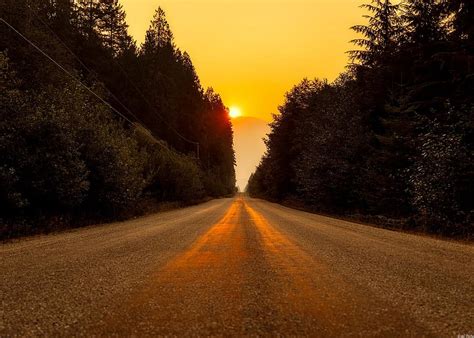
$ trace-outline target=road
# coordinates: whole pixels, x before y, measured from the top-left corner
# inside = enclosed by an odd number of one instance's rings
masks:
[[[387,336],[439,336],[454,337],[460,334],[474,334],[474,246],[384,230],[294,210],[260,200],[238,197],[234,199],[215,200],[198,206],[158,214],[126,222],[75,230],[59,234],[31,238],[0,245],[0,336],[148,335],[218,335]]]

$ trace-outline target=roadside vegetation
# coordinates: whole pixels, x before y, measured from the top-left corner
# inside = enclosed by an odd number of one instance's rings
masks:
[[[124,11],[117,0],[101,1],[29,1],[7,0],[0,3],[0,17],[8,23],[0,22],[0,239],[105,220],[114,220],[146,212],[147,206],[162,202],[194,203],[209,197],[227,196],[235,192],[234,156],[231,125],[227,110],[219,96],[211,89],[203,90],[188,54],[177,49],[163,10],[158,9],[147,33],[145,43],[139,48],[128,34]],[[61,69],[34,47],[31,42],[60,65]]]
[[[349,215],[393,227],[446,235],[466,237],[474,235],[474,8],[474,2],[461,0],[405,0],[398,4],[385,0],[375,0],[364,6],[368,11],[368,24],[352,27],[362,37],[353,41],[358,49],[350,52],[351,61],[345,73],[332,83],[325,80],[304,80],[288,93],[285,101],[271,126],[272,130],[267,140],[267,152],[249,183],[248,190],[250,195],[280,202],[288,202],[314,211],[344,216]]]

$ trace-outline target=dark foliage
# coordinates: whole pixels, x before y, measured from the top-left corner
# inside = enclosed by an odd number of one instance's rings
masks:
[[[54,0],[5,0],[0,3],[0,16],[67,70],[68,75],[23,39],[4,23],[0,22],[0,221],[7,224],[10,220],[78,214],[112,215],[134,207],[142,197],[152,197],[159,201],[195,201],[207,196],[217,197],[234,193],[235,187],[234,157],[231,125],[227,110],[219,96],[212,91],[203,89],[188,54],[180,51],[176,46],[164,12],[158,9],[147,33],[145,42],[139,49],[128,34],[124,11],[118,0]],[[102,102],[80,84],[79,80],[107,102]]]
[[[403,221],[406,227],[450,235],[470,235],[474,233],[473,218],[474,174],[473,170],[474,72],[473,16],[472,1],[408,0],[395,4],[387,0],[375,0],[363,6],[369,10],[368,24],[352,27],[363,36],[353,42],[361,49],[350,52],[352,62],[346,73],[333,83],[305,80],[291,91],[274,122],[267,143],[267,153],[249,183],[249,194],[278,201],[297,200],[314,210],[344,215],[382,216]]]

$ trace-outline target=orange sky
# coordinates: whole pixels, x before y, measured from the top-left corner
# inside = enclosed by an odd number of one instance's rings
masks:
[[[342,71],[347,63],[347,56],[344,52],[352,48],[348,41],[355,36],[348,28],[352,25],[363,22],[361,16],[363,12],[357,7],[364,1],[358,0],[121,0],[127,13],[127,21],[130,26],[130,32],[138,42],[142,42],[155,9],[160,5],[166,12],[178,47],[190,54],[204,87],[212,86],[223,98],[226,105],[240,107],[244,115],[271,120],[271,114],[277,112],[277,107],[284,101],[284,94],[305,77],[315,77],[333,79]]]

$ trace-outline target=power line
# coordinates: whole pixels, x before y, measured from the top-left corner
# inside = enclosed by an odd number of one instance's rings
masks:
[[[157,112],[153,106],[139,88],[134,84],[118,61],[114,60],[117,65],[118,65],[120,70],[125,77],[126,77],[129,82],[140,95],[150,108],[154,111],[156,116],[157,116],[174,132],[182,139],[187,142],[191,144],[199,144],[199,142],[196,142],[188,139],[177,131],[172,125]]]
[[[21,37],[39,52],[67,74],[69,76],[77,82],[88,91],[97,98],[101,101],[116,113],[131,124],[133,124],[133,122],[121,113],[96,93],[60,64],[57,62],[39,47],[11,25],[7,21],[0,17],[0,21],[4,23],[17,34]]]
[[[134,123],[100,96],[97,94],[80,80],[51,57],[33,42],[25,36],[14,27],[5,20],[0,17],[0,21],[1,21],[5,24],[23,39],[54,64],[64,72],[70,77],[107,106],[114,112],[121,117],[131,125],[134,126],[137,124],[150,134],[150,135],[153,139],[158,144],[173,154],[173,151],[153,136],[153,134],[145,127],[139,123]]]
[[[90,75],[93,75],[94,73],[90,68],[86,66],[84,62],[80,59],[78,55],[73,52],[69,47],[59,36],[41,17],[31,6],[30,4],[27,4],[30,9],[35,17],[50,31],[63,46],[80,64]],[[132,116],[139,122],[143,123],[130,109],[123,104],[111,90],[109,90],[105,84],[103,84],[104,88],[113,99]]]
[[[65,48],[80,64],[87,72],[91,75],[95,74],[80,58],[77,54],[72,51],[72,50],[59,36],[41,17],[31,6],[29,3],[28,6],[32,12],[35,17],[48,29]],[[141,123],[141,127],[147,131],[148,133],[156,142],[161,144],[159,140],[154,137],[153,133],[149,129],[145,127],[145,123],[134,114],[126,105],[122,103],[114,93],[104,84],[103,85],[110,96],[132,116],[139,122]]]
[[[53,63],[70,77],[77,82],[94,96],[106,105],[117,114],[132,125],[135,123],[133,122],[95,92],[45,52],[33,42],[20,32],[3,18],[0,18],[1,21],[32,46],[39,52]],[[198,160],[200,157],[200,143],[188,139],[182,135],[173,127],[160,115],[157,113],[141,91],[137,87],[129,78],[122,66],[114,59],[120,70],[131,84],[139,93],[143,99],[155,112],[158,117],[177,135],[186,142],[196,145],[196,156]],[[141,123],[137,123],[141,127],[153,138],[155,142],[161,145],[169,151],[172,151],[168,147],[164,146],[153,134],[149,129],[144,126],[144,122],[142,121],[127,107],[104,85],[104,87],[111,96],[132,116]],[[34,14],[56,37],[59,41],[90,74],[94,73],[83,62],[53,30],[35,12],[30,5],[28,5]]]
[[[196,155],[199,160],[200,156],[200,143],[195,141],[190,140],[180,133],[162,116],[158,113],[154,107],[143,93],[138,87],[130,78],[127,73],[123,68],[121,64],[113,57],[114,62],[119,68],[121,72],[132,86],[139,94],[147,105],[155,114],[151,115],[154,117],[157,117],[171,130],[179,137],[187,143],[192,144],[196,146]],[[87,71],[91,74],[94,74],[76,54],[69,47],[59,36],[40,16],[28,3],[28,6],[31,10],[37,19],[39,19],[47,28],[74,57],[82,66]],[[105,88],[118,104],[137,120],[144,124],[144,122],[142,121],[135,115],[104,85]]]
[[[150,109],[151,109],[156,113],[152,116],[156,116],[159,117],[161,121],[163,121],[168,128],[169,128],[177,135],[186,142],[192,144],[196,146],[196,155],[198,160],[200,157],[200,143],[195,141],[190,140],[185,137],[178,132],[172,125],[157,112],[153,106],[142,92],[129,77],[125,70],[123,68],[118,61],[114,59],[114,61],[118,66],[120,70],[127,80],[132,86],[139,94],[147,105],[148,105]]]

